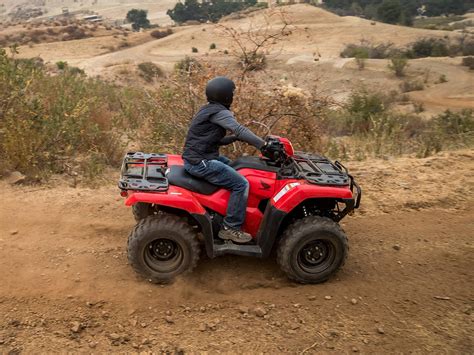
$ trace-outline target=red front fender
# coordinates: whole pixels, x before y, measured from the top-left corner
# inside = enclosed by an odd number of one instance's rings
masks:
[[[175,186],[169,186],[169,189],[165,192],[158,192],[154,193],[137,191],[131,192],[130,190],[128,197],[125,202],[126,206],[131,206],[139,202],[141,202],[170,207],[184,210],[192,214],[206,214],[205,210],[195,197],[188,191],[182,188]]]
[[[278,192],[272,199],[272,204],[278,209],[287,213],[291,212],[291,211],[305,200],[309,199],[322,198],[345,199],[352,199],[353,196],[349,186],[345,187],[321,186],[322,185],[309,184],[304,182],[292,188],[281,196],[280,197]]]

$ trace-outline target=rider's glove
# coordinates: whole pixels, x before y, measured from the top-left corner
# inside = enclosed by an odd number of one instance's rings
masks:
[[[281,145],[279,142],[275,141],[266,141],[263,147],[260,149],[263,156],[268,158],[272,160],[278,160],[281,149]]]

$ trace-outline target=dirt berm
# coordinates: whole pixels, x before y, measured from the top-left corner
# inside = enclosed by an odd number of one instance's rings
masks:
[[[347,163],[365,190],[363,209],[342,223],[350,242],[350,255],[344,268],[329,282],[318,285],[300,285],[288,281],[272,260],[259,260],[240,257],[223,257],[212,260],[203,257],[195,271],[168,286],[153,285],[137,277],[128,265],[125,252],[127,236],[134,223],[130,210],[125,207],[113,183],[101,189],[37,186],[12,187],[1,183],[0,230],[0,353],[6,353],[167,351],[171,352],[308,353],[471,353],[473,348],[473,236],[472,199],[474,152],[460,151],[423,159],[406,158],[380,161]]]

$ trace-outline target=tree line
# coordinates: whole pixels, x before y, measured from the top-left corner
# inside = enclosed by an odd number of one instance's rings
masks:
[[[372,19],[376,19],[386,23],[411,25],[414,17],[418,15],[431,16],[436,16],[452,14],[460,15],[465,13],[469,10],[474,8],[474,0],[325,0],[324,3],[326,7],[342,15],[350,15],[361,16]]]
[[[178,2],[173,9],[168,10],[167,13],[171,18],[174,21],[178,23],[183,23],[189,21],[208,22],[206,21],[216,22],[221,18],[234,12],[256,5],[257,0],[246,0],[239,2],[232,2],[224,0],[214,0],[207,2],[200,3],[196,0],[185,0],[184,3]]]

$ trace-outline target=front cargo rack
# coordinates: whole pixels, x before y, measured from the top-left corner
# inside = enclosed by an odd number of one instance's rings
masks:
[[[166,177],[167,162],[168,160],[166,155],[153,153],[149,154],[138,152],[130,152],[125,155],[122,165],[121,176],[118,185],[121,190],[133,190],[152,191],[156,192],[167,191],[169,186],[168,180]]]
[[[338,162],[333,163],[328,159],[322,156],[308,153],[296,152],[292,158],[293,162],[294,174],[299,178],[304,179],[311,183],[322,185],[326,185],[347,186],[351,184],[351,179],[345,168]]]

